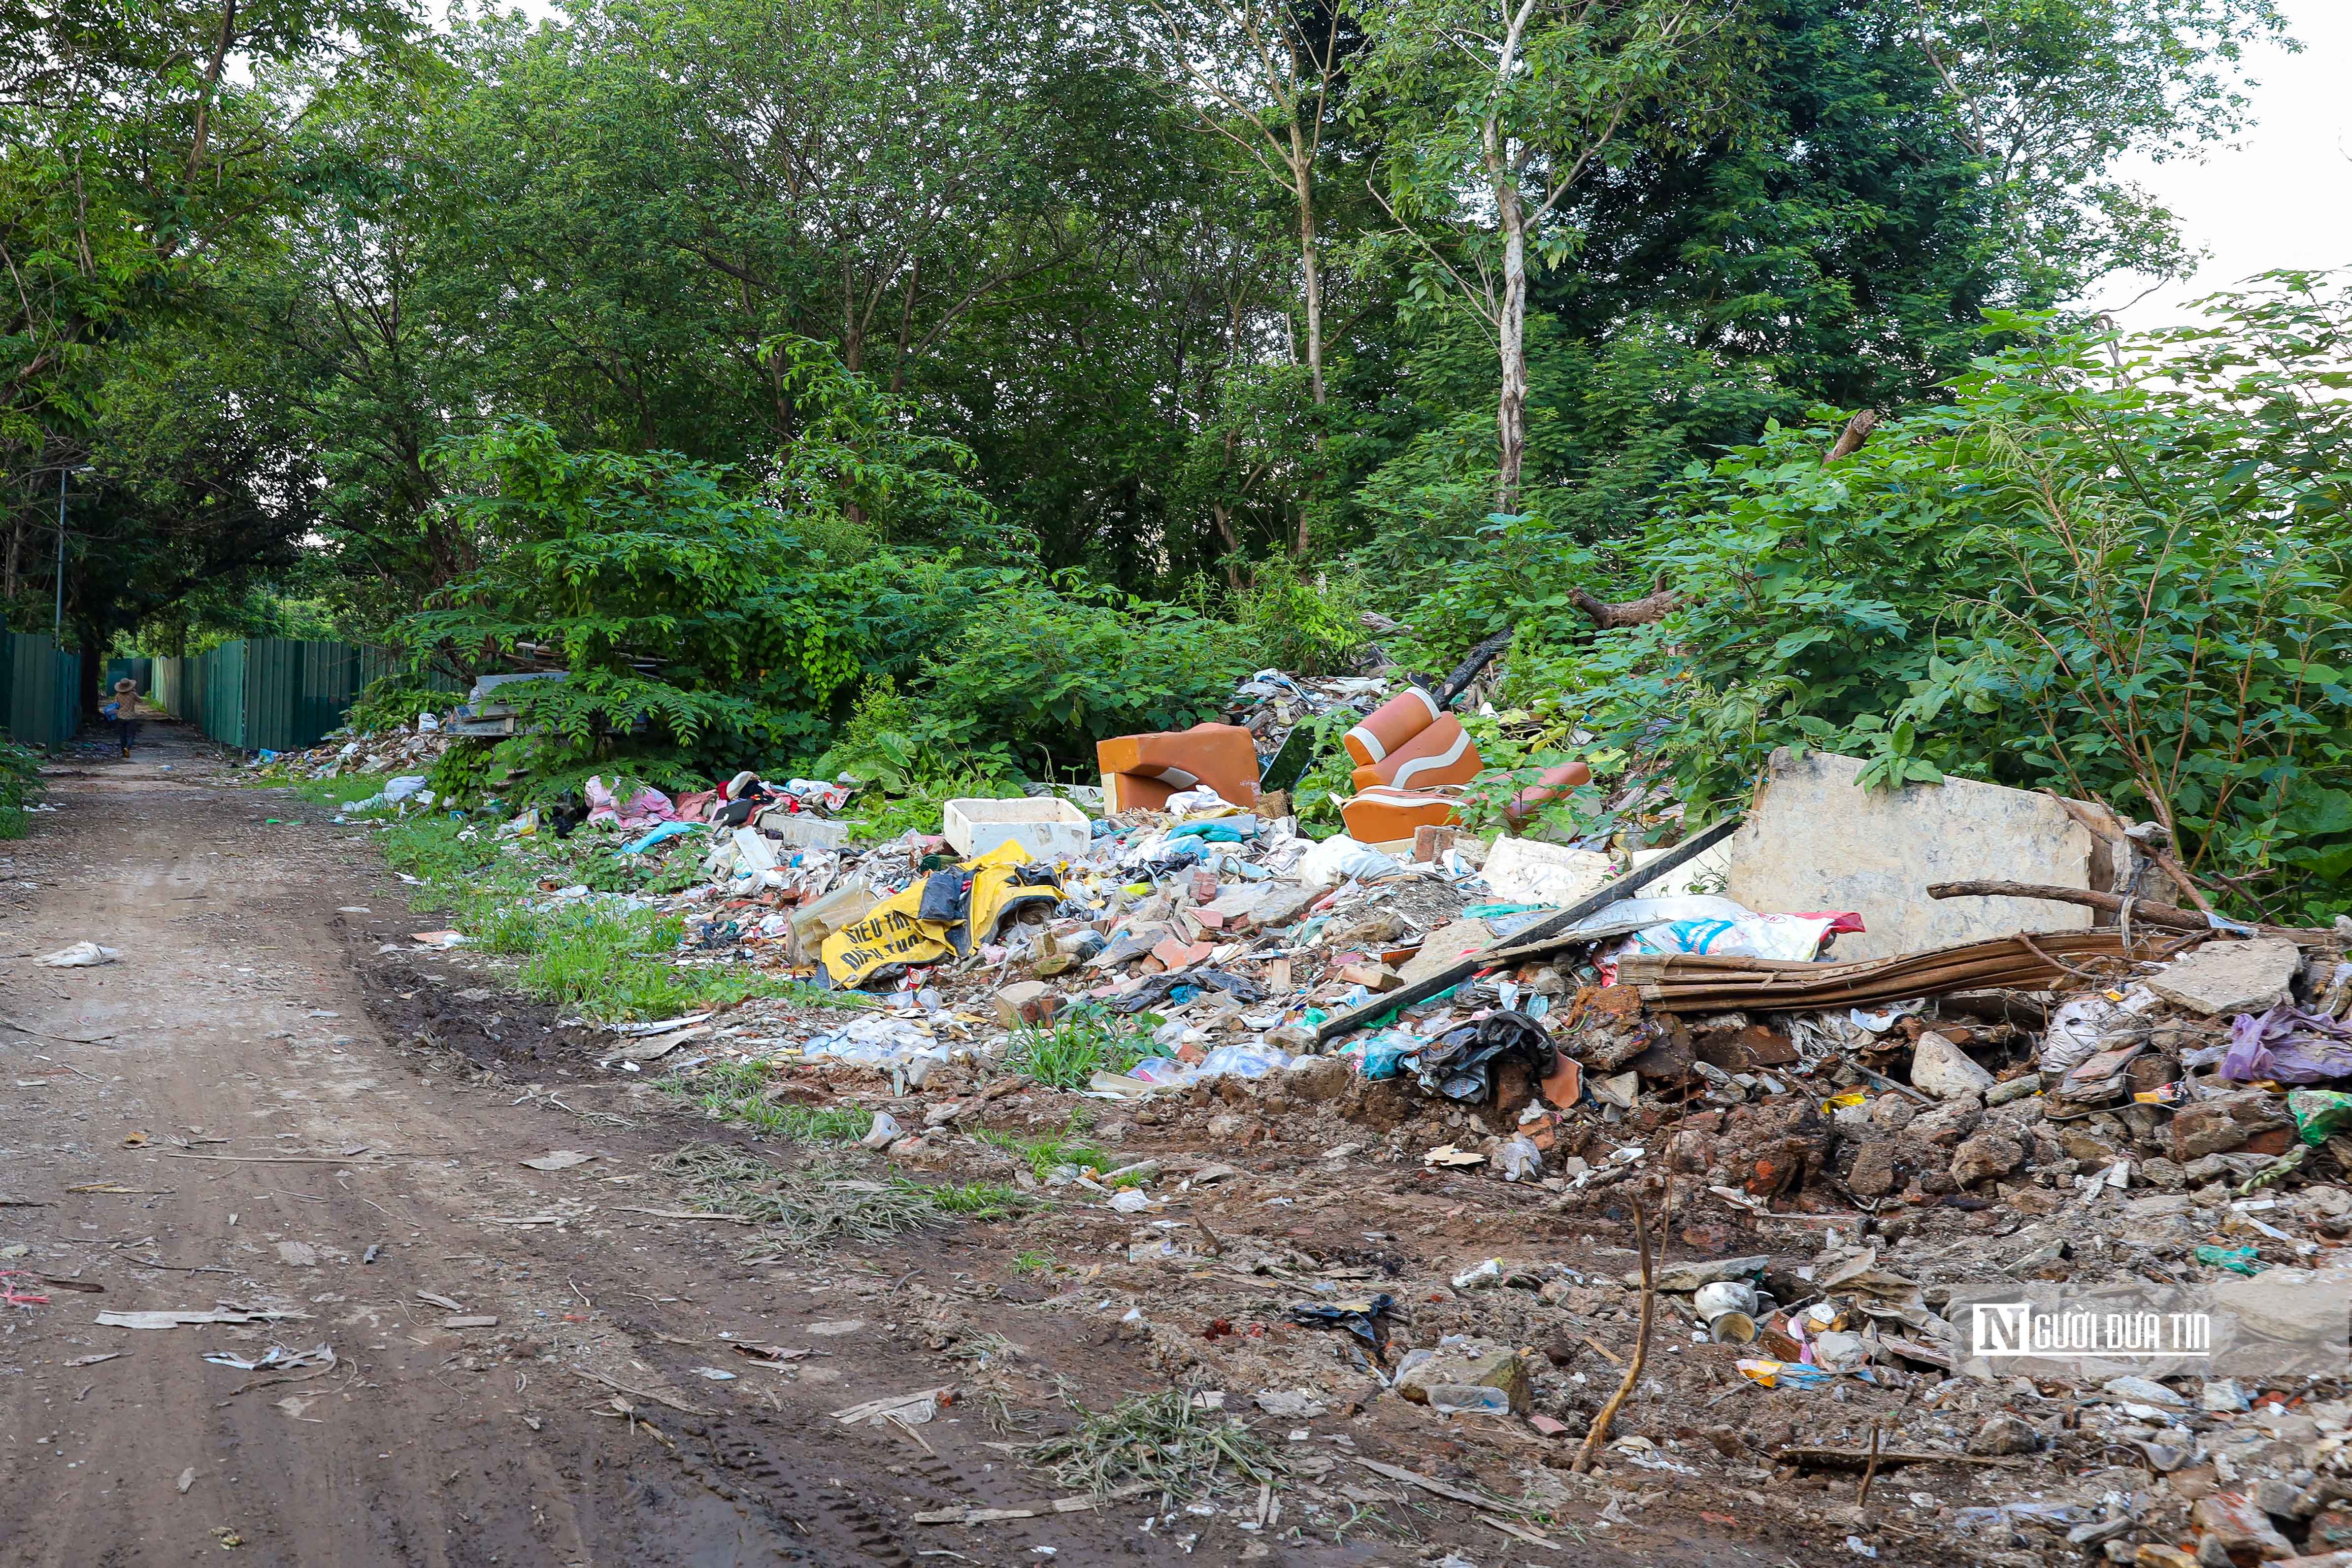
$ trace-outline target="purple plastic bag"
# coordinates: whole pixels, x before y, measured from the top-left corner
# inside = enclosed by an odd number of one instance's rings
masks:
[[[2231,1025],[2231,1042],[2219,1068],[2221,1079],[2240,1082],[2264,1080],[2305,1084],[2352,1076],[2352,1029],[2328,1016],[2306,1011],[2284,1002],[2262,1016],[2240,1015]]]

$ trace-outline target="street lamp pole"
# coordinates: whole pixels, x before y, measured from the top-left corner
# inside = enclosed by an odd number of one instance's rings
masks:
[[[67,489],[71,470],[69,467],[61,467],[56,561],[55,610],[53,623],[53,645],[62,647],[62,615],[67,507]]]

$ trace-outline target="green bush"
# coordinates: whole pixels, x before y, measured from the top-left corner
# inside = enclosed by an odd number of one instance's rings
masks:
[[[2346,489],[2332,480],[2344,424],[2328,352],[2352,306],[2305,301],[2284,315],[2256,300],[2222,302],[2215,327],[2138,349],[2168,351],[2162,380],[2145,363],[2118,376],[2103,343],[2013,317],[1994,323],[2025,340],[1960,378],[1951,405],[1886,422],[1857,455],[1826,467],[1821,454],[1834,427],[1778,429],[1696,475],[1655,525],[1642,563],[1670,577],[1682,606],[1659,625],[1605,634],[1540,666],[1568,709],[1624,749],[1664,759],[1698,810],[1742,797],[1774,747],[1819,747],[1867,757],[1867,784],[1931,783],[1952,774],[2098,799],[2163,826],[2180,859],[2242,913],[2315,920],[2334,913],[2352,870],[2352,617],[2341,589]],[[2311,331],[2310,310],[2336,324],[2331,334]]]
[[[1252,565],[1248,583],[1236,596],[1235,616],[1244,644],[1260,665],[1311,677],[1348,672],[1370,638],[1359,616],[1370,606],[1368,594],[1354,574],[1324,573],[1309,577],[1291,557],[1278,554]]]
[[[1231,627],[1184,607],[1137,600],[1066,572],[1049,578],[1021,560],[1024,543],[960,477],[971,456],[951,443],[910,433],[902,407],[803,344],[788,344],[791,385],[816,412],[764,484],[673,454],[567,450],[546,426],[520,422],[446,447],[436,459],[450,488],[446,522],[481,542],[482,563],[398,628],[404,645],[467,668],[496,668],[523,644],[553,644],[570,677],[517,690],[525,731],[450,779],[452,798],[536,799],[594,773],[627,772],[673,790],[749,767],[774,775],[831,764],[905,793],[953,778],[997,779],[1067,765],[1091,776],[1093,742],[1108,734],[1184,726],[1214,714],[1246,662]]]
[[[23,839],[29,830],[29,817],[25,807],[41,793],[40,770],[45,761],[40,752],[0,739],[0,840]]]
[[[460,701],[458,694],[433,689],[401,675],[390,675],[370,682],[354,701],[346,717],[346,724],[357,735],[413,728],[421,713],[445,714]]]

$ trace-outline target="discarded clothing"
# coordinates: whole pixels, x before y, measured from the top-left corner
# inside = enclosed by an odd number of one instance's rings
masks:
[[[974,872],[960,868],[935,872],[925,880],[917,913],[919,921],[952,923],[963,921],[970,913]]]
[[[637,839],[624,847],[624,854],[642,854],[667,839],[692,832],[703,831],[705,826],[701,823],[672,820],[662,824]]]
[[[1423,1086],[1452,1100],[1480,1102],[1493,1098],[1493,1065],[1499,1059],[1515,1058],[1527,1063],[1535,1082],[1549,1077],[1554,1068],[1554,1050],[1549,1037],[1536,1020],[1518,1011],[1496,1008],[1475,1024],[1454,1029],[1423,1047],[1411,1058]]]
[[[1112,998],[1108,1005],[1115,1012],[1131,1015],[1162,999],[1181,984],[1222,991],[1246,1004],[1265,1000],[1265,993],[1257,983],[1246,977],[1214,969],[1192,968],[1168,972],[1145,977],[1133,990]]]
[[[584,788],[589,806],[586,819],[589,824],[610,824],[626,832],[642,832],[661,823],[676,819],[677,813],[668,797],[651,786],[642,787],[625,803],[618,800],[614,790],[597,776],[591,776],[585,783]]]
[[[2231,1025],[2231,1041],[2219,1068],[2221,1078],[2240,1083],[2264,1080],[2305,1084],[2352,1076],[2352,1028],[2323,1014],[2305,1011],[2290,1003],[2283,1003],[2260,1016],[2240,1015]]]
[[[1366,1301],[1328,1304],[1305,1303],[1291,1306],[1286,1313],[1293,1322],[1304,1327],[1337,1329],[1350,1334],[1384,1359],[1388,1334],[1385,1315],[1395,1304],[1391,1295],[1382,1293]]]

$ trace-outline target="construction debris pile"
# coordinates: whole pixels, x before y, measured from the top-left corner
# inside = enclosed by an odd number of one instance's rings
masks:
[[[1400,840],[1304,837],[1258,765],[1309,715],[1423,699],[1263,672],[1243,687],[1244,724],[1104,742],[1105,788],[948,803],[940,832],[851,844],[845,781],[737,779],[683,800],[593,781],[582,819],[530,812],[476,831],[522,855],[544,833],[604,835],[613,855],[694,868],[681,891],[621,896],[556,886],[550,900],[613,898],[687,916],[681,963],[746,965],[871,998],[855,1010],[773,998],[615,1033],[599,1065],[619,1074],[762,1063],[775,1101],[870,1110],[870,1144],[906,1164],[991,1167],[1079,1205],[1151,1287],[1135,1328],[1164,1364],[1311,1404],[1379,1396],[1521,1423],[1540,1439],[1592,1440],[1620,1469],[1724,1476],[1728,1497],[1840,1519],[1823,1475],[1847,1469],[1902,1500],[1873,1528],[1960,1540],[1978,1560],[2352,1563],[2352,1457],[2345,1355],[2352,1290],[2352,921],[2323,931],[2246,927],[2190,908],[2138,830],[2093,807],[1972,783],[1864,794],[1853,758],[1781,758],[1748,815],[1633,859],[1423,820]],[[1092,1100],[1137,1154],[1115,1166],[1024,1166],[975,1131],[1013,1115],[1049,1127]],[[1222,1257],[1217,1205],[1317,1213],[1288,1256]],[[1621,1369],[1586,1352],[1638,1313],[1648,1363],[1638,1398],[1601,1414]],[[1427,1279],[1392,1244],[1403,1228],[1467,1247]],[[2100,1326],[2194,1317],[2206,1339],[2158,1346]],[[1234,1268],[1305,1297],[1233,1317]],[[1517,1221],[1521,1250],[1494,1252],[1466,1211]],[[2036,1314],[2094,1321],[2074,1339],[2017,1329]]]

